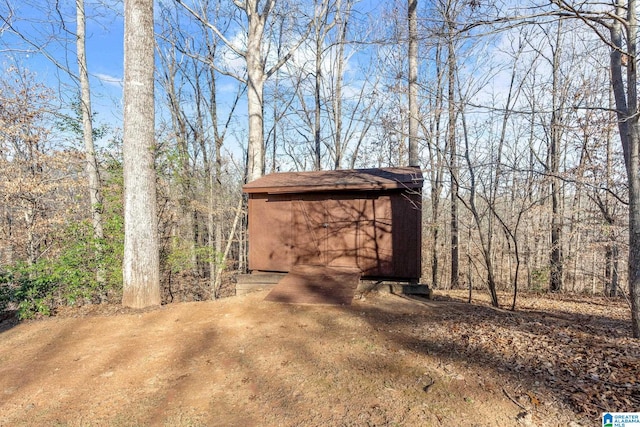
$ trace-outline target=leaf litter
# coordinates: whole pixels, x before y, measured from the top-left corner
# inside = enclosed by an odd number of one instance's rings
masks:
[[[528,382],[525,394],[534,408],[539,406],[545,395],[563,396],[566,402],[577,412],[596,419],[604,411],[631,412],[640,409],[640,340],[631,338],[630,311],[624,300],[600,297],[559,294],[539,296],[532,294],[523,296],[515,312],[492,308],[481,295],[463,317],[455,310],[439,313],[441,321],[430,324],[428,331],[429,335],[451,333],[451,350],[476,360],[483,360],[500,371],[507,372]],[[468,296],[463,292],[449,291],[435,297],[442,300],[464,301]]]

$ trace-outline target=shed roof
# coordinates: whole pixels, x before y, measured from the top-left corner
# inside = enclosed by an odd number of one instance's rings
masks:
[[[324,171],[272,173],[242,186],[245,193],[262,193],[277,194],[311,192],[345,191],[350,190],[354,191],[423,188],[423,178],[421,170],[415,167],[401,167],[397,168],[384,168]]]

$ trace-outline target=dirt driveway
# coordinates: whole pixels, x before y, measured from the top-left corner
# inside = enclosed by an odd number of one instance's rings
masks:
[[[371,294],[349,306],[290,305],[263,301],[265,292],[211,302],[169,304],[158,309],[136,312],[117,307],[87,308],[69,311],[56,318],[0,327],[0,425],[121,426],[157,425],[180,426],[369,426],[468,426],[599,425],[597,404],[582,396],[583,408],[560,361],[541,357],[540,342],[569,337],[568,346],[590,339],[582,328],[572,328],[585,303],[578,301],[575,312],[535,306],[543,299],[530,300],[528,309],[515,313],[456,302],[456,295],[441,295],[439,301],[419,302],[388,294]],[[627,370],[638,368],[631,356],[640,356],[639,343],[625,338],[624,305],[619,305],[606,316],[592,316],[593,336],[608,327],[619,329],[614,337],[616,348],[630,348]],[[615,389],[619,410],[626,409],[624,399],[635,405],[640,391],[634,384],[628,389]],[[586,369],[584,373],[574,373],[576,384],[595,375],[604,374]],[[597,367],[603,361],[596,359],[589,361]],[[556,346],[553,355],[566,351]],[[587,395],[591,383],[581,388]]]

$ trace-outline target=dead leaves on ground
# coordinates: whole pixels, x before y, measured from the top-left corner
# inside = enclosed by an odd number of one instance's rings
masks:
[[[420,341],[436,341],[435,349],[451,356],[483,363],[518,380],[530,390],[523,392],[529,397],[532,408],[540,404],[541,394],[550,393],[553,399],[561,400],[571,405],[575,411],[591,416],[596,416],[605,411],[631,412],[640,409],[640,341],[630,338],[628,309],[623,301],[563,296],[550,298],[535,296],[521,298],[519,309],[515,312],[494,309],[484,304],[464,305],[440,312],[441,322],[418,327],[415,332],[421,334]],[[446,296],[449,300],[453,295],[449,292]]]

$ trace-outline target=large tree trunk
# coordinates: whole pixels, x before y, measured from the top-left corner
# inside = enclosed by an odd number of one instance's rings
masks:
[[[245,5],[247,11],[252,10],[248,14],[249,20],[246,60],[248,83],[247,93],[248,111],[248,125],[247,170],[247,183],[264,175],[264,134],[263,105],[264,83],[266,79],[265,68],[262,57],[262,40],[265,22],[268,12],[266,10],[261,16],[257,11],[257,0],[251,0]]]
[[[264,165],[264,147],[263,124],[263,98],[264,74],[261,67],[256,68],[255,62],[260,63],[259,58],[254,61],[249,60],[251,55],[247,55],[248,75],[248,90],[247,94],[248,100],[249,128],[249,136],[247,156],[247,182],[253,181],[263,175]],[[251,63],[255,64],[252,66],[248,65]]]
[[[136,308],[157,305],[161,303],[157,222],[156,179],[154,164],[155,139],[154,134],[154,44],[153,0],[125,0],[124,7],[125,24],[124,47],[125,56],[124,67],[124,122],[123,145],[124,169],[124,209],[125,237],[123,271],[123,305]]]

